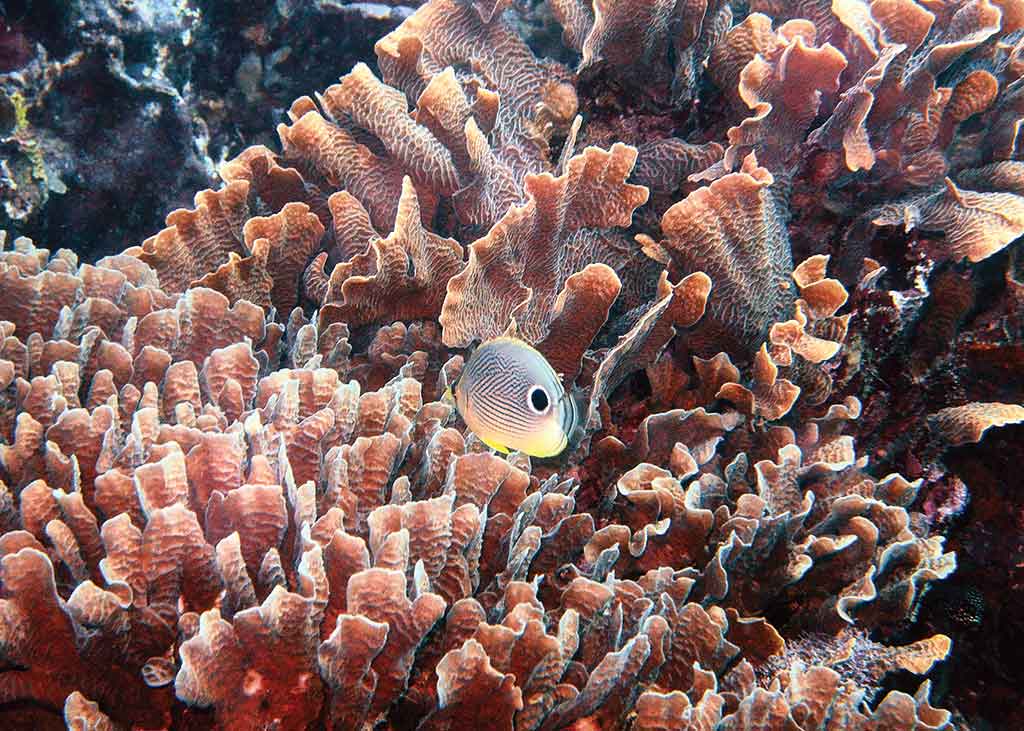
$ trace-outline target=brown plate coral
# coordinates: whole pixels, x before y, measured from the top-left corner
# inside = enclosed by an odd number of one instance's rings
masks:
[[[276,150],[254,145],[220,168],[223,185],[168,216],[166,228],[120,254],[92,262],[18,238],[0,250],[0,715],[5,728],[270,729],[686,729],[694,731],[936,731],[958,727],[935,667],[956,650],[926,601],[958,567],[944,534],[969,492],[953,466],[974,446],[1024,418],[1022,275],[1016,240],[1024,228],[1024,149],[1019,149],[1024,6],[1011,0],[754,3],[554,0],[546,5],[430,0],[376,44],[377,68],[360,63],[334,85],[292,103]],[[443,396],[473,344],[505,332],[532,342],[587,403],[581,438],[554,460],[495,454],[467,430]],[[530,45],[555,23],[575,68],[537,55]]]

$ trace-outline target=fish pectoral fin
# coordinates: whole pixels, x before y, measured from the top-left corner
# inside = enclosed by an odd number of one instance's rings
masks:
[[[484,438],[480,437],[481,441],[490,448],[495,450],[503,454],[509,454],[510,450],[506,447],[497,443]]]

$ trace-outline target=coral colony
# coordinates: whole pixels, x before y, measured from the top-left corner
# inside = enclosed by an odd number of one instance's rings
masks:
[[[684,729],[692,731],[935,731],[958,727],[925,675],[952,652],[945,633],[908,635],[927,590],[956,572],[942,527],[966,505],[969,485],[949,476],[922,513],[924,478],[943,474],[946,450],[979,442],[987,430],[1024,420],[1019,386],[974,388],[970,364],[997,363],[1001,349],[1020,346],[1021,265],[1009,245],[1023,233],[1024,3],[1013,0],[688,1],[558,0],[526,10],[506,0],[430,0],[376,44],[377,70],[359,63],[335,85],[293,102],[275,149],[254,145],[221,167],[222,186],[201,192],[150,239],[93,263],[20,237],[0,251],[0,725],[92,729]],[[443,397],[475,345],[504,333],[533,344],[570,388],[584,392],[581,437],[551,460],[488,450]],[[524,39],[523,12],[559,23],[553,42],[578,52],[576,68],[536,56]],[[999,304],[963,343],[960,328],[980,289],[982,268]]]

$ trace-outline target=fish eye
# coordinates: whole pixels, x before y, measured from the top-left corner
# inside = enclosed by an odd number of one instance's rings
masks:
[[[550,399],[546,390],[541,386],[533,386],[528,393],[527,400],[530,407],[536,414],[544,414],[550,408]]]

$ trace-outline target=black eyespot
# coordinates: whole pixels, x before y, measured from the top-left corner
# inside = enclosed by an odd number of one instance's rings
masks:
[[[545,413],[548,409],[550,405],[550,399],[545,389],[540,386],[535,386],[530,389],[528,396],[529,404],[532,410],[539,414]]]

